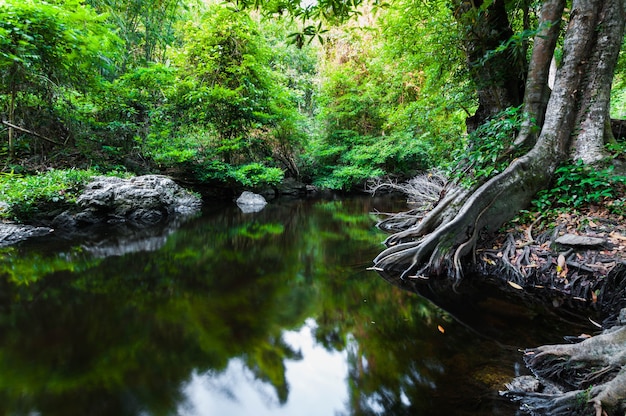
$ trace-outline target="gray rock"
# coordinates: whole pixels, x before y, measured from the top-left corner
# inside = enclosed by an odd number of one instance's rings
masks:
[[[626,325],[626,308],[622,308],[619,313],[618,320],[618,324],[622,326]]]
[[[181,187],[168,177],[160,175],[146,175],[127,179],[112,177],[96,177],[87,186],[77,201],[78,209],[70,213],[66,212],[61,214],[54,219],[53,224],[60,227],[72,227],[83,224],[94,224],[102,222],[116,223],[123,222],[128,222],[138,225],[153,225],[173,216],[195,214],[201,209],[201,199]]]
[[[245,213],[249,213],[261,211],[267,204],[267,202],[263,196],[249,191],[244,191],[239,197],[236,202],[239,208]]]
[[[564,234],[556,239],[555,242],[565,245],[574,246],[597,246],[606,243],[606,239],[594,237],[583,236],[571,234]]]
[[[533,376],[527,375],[519,376],[514,379],[509,383],[505,385],[508,391],[513,392],[535,392],[539,391],[540,387],[539,380]]]
[[[46,227],[37,227],[28,225],[5,223],[0,223],[0,247],[11,245],[30,238],[48,235],[54,231],[50,228]]]

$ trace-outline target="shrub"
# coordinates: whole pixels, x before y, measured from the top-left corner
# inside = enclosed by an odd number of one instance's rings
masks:
[[[68,170],[51,170],[41,174],[25,176],[19,175],[12,172],[0,174],[0,200],[4,203],[0,211],[0,217],[8,219],[23,220],[40,212],[42,207],[52,205],[63,207],[74,203],[79,195],[83,187],[96,173],[91,170],[82,170],[70,169]]]
[[[533,204],[537,209],[543,211],[552,209],[569,208],[578,208],[588,204],[595,204],[600,203],[607,199],[616,199],[626,183],[626,176],[613,174],[614,166],[603,169],[598,169],[585,164],[580,160],[574,163],[565,164],[556,169],[552,188],[539,192]],[[624,213],[624,202],[616,201],[608,206],[613,212]]]

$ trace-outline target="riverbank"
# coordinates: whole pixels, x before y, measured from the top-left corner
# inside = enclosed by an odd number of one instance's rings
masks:
[[[521,290],[549,297],[556,308],[567,302],[576,309],[592,308],[600,311],[607,323],[614,319],[624,305],[616,304],[615,295],[604,287],[612,281],[608,278],[626,263],[626,225],[623,215],[613,213],[604,206],[588,206],[578,209],[545,215],[537,213],[526,217],[535,220],[517,221],[509,223],[504,232],[485,242],[477,252],[477,262],[475,267],[483,273],[501,276],[512,291]]]

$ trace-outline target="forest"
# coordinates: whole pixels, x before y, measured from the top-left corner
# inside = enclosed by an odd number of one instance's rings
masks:
[[[508,243],[512,253],[535,242],[530,229],[547,231],[562,216],[591,207],[619,225],[626,212],[626,122],[626,57],[621,53],[626,19],[625,0],[373,0],[321,0],[309,3],[292,0],[265,0],[226,2],[183,0],[0,0],[0,200],[0,217],[23,222],[50,204],[72,204],[88,179],[96,175],[131,176],[158,172],[194,188],[230,197],[244,190],[279,193],[288,181],[339,192],[400,190],[416,202],[416,210],[384,220],[380,226],[391,232],[372,268],[382,274],[397,274],[402,281],[445,277],[456,286],[464,277],[465,266],[486,234],[500,233],[511,220],[528,228],[528,244]],[[577,347],[531,351],[530,365],[549,379],[565,377],[559,363],[563,356],[594,363],[591,374],[562,394],[520,393],[522,399],[553,414],[568,414],[582,392],[598,414],[625,405],[623,342],[620,331]],[[532,266],[508,262],[505,249],[488,262],[502,262],[515,290],[531,283],[521,269]],[[549,259],[556,277],[565,277],[568,258]],[[583,300],[595,303],[598,292],[585,288]],[[616,353],[604,347],[616,342],[622,346]],[[588,352],[603,347],[600,357]]]
[[[8,1],[0,7],[0,88],[3,173],[6,181],[57,170],[73,169],[67,182],[95,173],[136,174],[159,172],[195,183],[226,189],[259,189],[275,187],[286,177],[331,190],[362,190],[374,181],[401,182],[436,168],[469,188],[501,172],[520,151],[515,139],[523,124],[527,129],[531,119],[522,107],[523,89],[539,18],[539,1],[489,2],[462,15],[453,13],[454,1],[401,1],[367,4],[324,3],[298,10],[288,3],[254,5],[176,1],[108,1]],[[490,3],[502,4],[504,23],[496,39],[478,39],[484,34],[474,33],[476,21],[489,15]],[[611,116],[621,118],[626,94],[620,72],[625,63],[619,60],[611,94]],[[580,197],[599,201],[611,189],[612,173],[604,170],[591,172],[593,185],[606,185],[608,189]],[[623,144],[612,137],[601,154],[607,160],[621,160]],[[513,88],[487,106],[484,91],[504,81]],[[558,64],[563,45],[557,45],[553,65]],[[46,198],[45,187],[33,186],[41,191],[31,198]],[[67,172],[56,172],[55,183],[66,177]],[[561,205],[567,205],[566,196],[560,196]]]

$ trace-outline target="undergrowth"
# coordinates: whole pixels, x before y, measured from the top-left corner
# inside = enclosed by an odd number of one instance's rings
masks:
[[[564,164],[556,169],[552,187],[539,192],[536,199],[532,201],[533,208],[540,212],[555,211],[580,208],[589,205],[604,205],[612,213],[620,215],[626,214],[626,176],[614,174],[614,165],[604,169],[598,169],[585,164],[581,161]]]
[[[23,220],[37,213],[43,207],[52,204],[61,207],[75,203],[84,185],[97,173],[91,170],[66,169],[68,170],[51,170],[35,175],[21,175],[13,172],[5,173],[0,173],[0,218],[12,220]]]

